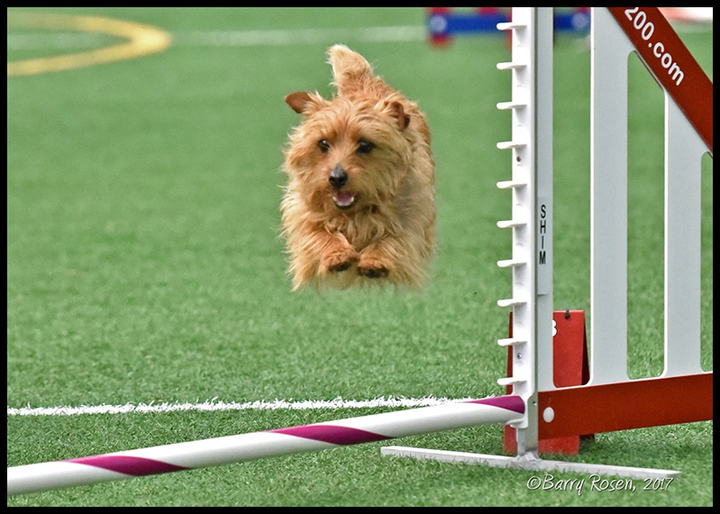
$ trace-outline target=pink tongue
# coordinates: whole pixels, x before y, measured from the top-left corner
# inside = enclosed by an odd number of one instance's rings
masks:
[[[350,205],[353,201],[355,196],[353,193],[338,191],[334,192],[334,198],[337,204],[344,206]]]

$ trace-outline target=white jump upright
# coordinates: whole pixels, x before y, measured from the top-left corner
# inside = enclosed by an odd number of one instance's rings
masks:
[[[511,22],[499,25],[499,29],[512,31],[512,62],[497,64],[500,70],[512,70],[512,101],[496,106],[502,110],[511,110],[512,122],[512,141],[498,143],[498,148],[512,150],[512,180],[498,183],[498,188],[511,190],[512,199],[512,220],[498,222],[498,227],[512,229],[512,258],[498,262],[498,266],[512,269],[512,298],[498,301],[498,305],[513,308],[513,337],[499,340],[500,346],[512,346],[513,376],[499,379],[499,385],[512,385],[514,394],[520,395],[528,404],[526,420],[513,426],[518,430],[518,454],[537,453],[538,443],[537,420],[537,384],[544,366],[549,366],[552,377],[552,326],[537,320],[552,319],[553,302],[552,297],[552,229],[553,131],[553,9],[513,9]]]
[[[633,45],[624,35],[605,8],[592,9],[591,20],[591,273],[591,383],[624,382],[628,380],[627,367],[627,199],[628,195],[627,174],[627,121],[628,55],[633,49]]]
[[[552,202],[553,32],[553,8],[512,8],[512,21],[498,24],[498,29],[512,31],[512,62],[499,63],[496,68],[512,72],[512,99],[497,105],[498,109],[512,111],[512,137],[510,141],[497,143],[497,148],[512,151],[512,179],[496,184],[501,189],[510,190],[512,195],[512,219],[497,222],[498,227],[512,230],[512,254],[509,259],[498,261],[498,267],[512,269],[512,297],[498,301],[499,306],[513,308],[513,337],[499,340],[498,345],[512,348],[514,376],[498,379],[499,385],[513,385],[513,393],[526,401],[526,414],[520,422],[511,423],[518,433],[518,459],[488,455],[465,454],[461,461],[527,469],[528,462],[538,459],[538,403],[537,399],[539,370],[547,366],[552,381]],[[422,450],[413,455],[413,450],[390,447],[382,450],[383,454],[445,459],[459,458],[454,452]],[[548,460],[543,465],[552,465]]]

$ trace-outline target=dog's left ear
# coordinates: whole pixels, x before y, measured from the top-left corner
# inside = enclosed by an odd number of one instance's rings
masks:
[[[300,91],[298,92],[290,93],[285,98],[285,102],[296,112],[300,114],[307,114],[310,109],[312,108],[316,109],[320,107],[322,103],[322,98],[318,96],[305,91]]]
[[[398,126],[401,131],[405,130],[409,124],[410,120],[410,116],[405,113],[402,104],[399,102],[391,102],[388,106],[391,112],[392,116],[396,118],[398,123]]]

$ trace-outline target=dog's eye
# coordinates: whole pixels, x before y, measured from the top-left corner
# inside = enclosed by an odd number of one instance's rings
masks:
[[[318,146],[319,148],[322,153],[327,153],[330,147],[328,141],[325,139],[323,139],[318,142]]]
[[[360,155],[364,155],[370,153],[374,147],[374,144],[368,141],[364,140],[360,140],[358,144],[358,147],[356,153]]]

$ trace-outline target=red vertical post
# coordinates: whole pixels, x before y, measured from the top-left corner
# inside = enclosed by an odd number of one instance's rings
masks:
[[[589,381],[589,370],[585,324],[585,315],[584,311],[575,310],[569,311],[554,311],[553,316],[554,326],[553,349],[553,383],[558,388],[582,385]],[[538,449],[540,453],[557,453],[570,455],[579,453],[581,438],[587,436],[571,435],[561,437],[540,439]],[[504,433],[504,449],[507,453],[514,454],[517,450],[517,445],[515,429],[506,425]],[[509,347],[507,376],[512,376],[512,349]],[[513,386],[507,386],[507,393],[511,394]],[[510,337],[512,337],[512,313],[510,324]]]

